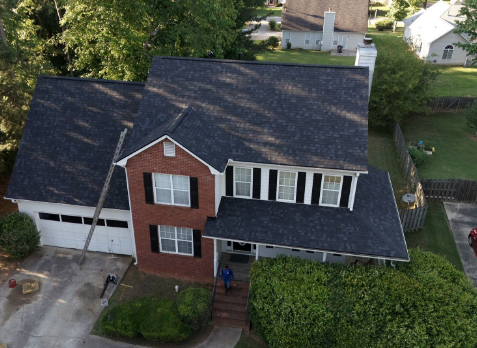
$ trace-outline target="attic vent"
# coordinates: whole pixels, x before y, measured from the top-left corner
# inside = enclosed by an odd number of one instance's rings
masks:
[[[175,144],[171,142],[164,142],[164,156],[171,157],[175,157]]]

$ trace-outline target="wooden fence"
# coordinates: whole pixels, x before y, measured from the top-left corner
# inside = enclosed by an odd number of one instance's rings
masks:
[[[431,108],[433,112],[457,112],[468,107],[477,101],[477,98],[473,97],[436,97],[431,99],[428,104]]]
[[[460,179],[422,179],[421,181],[426,199],[434,201],[447,201],[459,203],[466,203],[477,204],[477,181]]]
[[[399,212],[401,222],[404,232],[416,231],[424,227],[425,220],[428,208],[427,202],[417,170],[408,152],[407,146],[400,128],[398,124],[396,124],[394,132],[394,140],[396,144],[399,159],[402,171],[406,179],[407,187],[410,192],[414,192],[416,196],[415,209],[400,209]]]

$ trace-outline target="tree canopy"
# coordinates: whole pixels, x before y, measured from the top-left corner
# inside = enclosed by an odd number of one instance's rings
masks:
[[[456,46],[460,47],[466,51],[468,55],[472,55],[477,54],[477,44],[475,44],[477,37],[477,0],[466,0],[464,4],[459,13],[461,15],[467,18],[463,21],[456,21],[457,27],[453,32],[460,34],[466,34],[469,42],[464,44],[459,42],[455,43]],[[477,58],[474,58],[472,64],[477,64]]]

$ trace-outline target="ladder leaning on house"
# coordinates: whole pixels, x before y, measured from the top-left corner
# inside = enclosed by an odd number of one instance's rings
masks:
[[[111,178],[113,174],[115,165],[114,162],[118,157],[120,153],[127,131],[127,128],[121,133],[108,173],[105,181],[103,187],[93,218],[92,224],[83,249],[81,257],[78,264],[81,265],[84,259],[91,240],[96,226],[108,192],[110,185]]]

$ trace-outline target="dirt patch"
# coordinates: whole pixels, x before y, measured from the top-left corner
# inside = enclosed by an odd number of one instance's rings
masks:
[[[24,259],[25,258],[17,259],[13,259],[8,257],[3,249],[0,246],[0,284],[2,284],[7,281],[13,272],[17,269]]]
[[[477,135],[469,135],[468,137],[470,140],[477,141]]]
[[[2,198],[6,195],[8,184],[10,180],[10,175],[0,175],[0,218],[5,215],[12,212],[17,212],[18,208],[17,204],[12,203],[10,200],[6,200]]]

